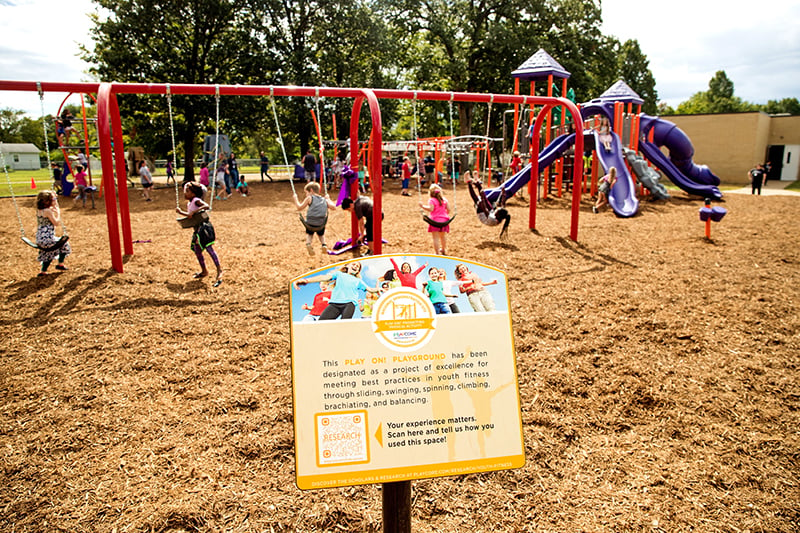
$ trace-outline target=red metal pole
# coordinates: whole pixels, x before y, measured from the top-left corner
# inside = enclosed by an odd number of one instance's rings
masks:
[[[119,273],[123,272],[122,252],[119,239],[119,229],[117,217],[116,200],[114,180],[113,157],[111,147],[109,110],[112,87],[110,83],[102,83],[98,89],[97,110],[98,138],[100,146],[103,184],[106,192],[105,200],[110,249],[112,260],[112,268]]]
[[[110,96],[112,134],[113,142],[113,149],[117,180],[118,200],[120,211],[120,218],[122,227],[123,247],[125,255],[133,255],[132,236],[129,199],[126,173],[127,173],[124,155],[124,148],[123,135],[118,103],[117,96],[112,92]],[[114,189],[107,190],[107,194],[114,195]]]

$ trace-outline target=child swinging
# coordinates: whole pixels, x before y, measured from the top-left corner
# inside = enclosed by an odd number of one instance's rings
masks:
[[[314,255],[312,244],[314,233],[318,236],[322,249],[323,254],[327,254],[327,246],[325,240],[325,232],[328,216],[328,208],[336,208],[336,205],[329,197],[327,193],[323,198],[320,194],[321,188],[318,182],[313,181],[306,184],[304,188],[306,196],[302,202],[300,202],[296,193],[293,194],[293,199],[297,210],[301,211],[307,207],[308,208],[305,218],[299,213],[299,217],[305,228],[306,234],[306,245],[309,255]]]

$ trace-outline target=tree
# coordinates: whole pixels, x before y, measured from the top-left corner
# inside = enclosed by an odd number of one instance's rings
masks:
[[[617,67],[610,59],[609,44],[614,41],[603,37],[600,32],[601,12],[597,2],[586,0],[384,0],[377,3],[385,19],[391,21],[395,36],[404,52],[405,83],[416,88],[451,91],[509,93],[514,85],[510,73],[540,48],[544,48],[571,73],[570,85],[578,95],[578,100],[608,87]],[[460,103],[459,108],[460,135],[470,134],[474,126],[483,129],[485,114],[479,113],[473,125],[473,103]],[[495,106],[491,124],[502,124],[500,106]],[[440,105],[427,103],[422,107],[437,110],[440,116],[445,115]],[[439,122],[440,131],[425,132],[431,134],[441,134],[444,124]],[[611,68],[593,68],[598,63],[603,64]]]
[[[41,117],[36,119],[32,119],[26,116],[24,111],[8,108],[0,109],[0,142],[9,143],[29,143],[34,144],[44,150],[43,141],[43,130]],[[53,124],[52,117],[46,117],[50,124]]]
[[[709,82],[709,90],[696,93],[688,100],[679,104],[676,110],[676,114],[694,114],[727,113],[753,111],[757,110],[757,106],[743,101],[738,97],[734,96],[734,85],[724,71],[717,71],[714,76]]]
[[[94,42],[93,50],[83,49],[83,59],[93,64],[91,72],[100,79],[129,82],[208,84],[263,83],[267,76],[269,62],[261,51],[258,40],[250,29],[252,21],[248,15],[245,0],[175,0],[168,2],[153,0],[94,0],[111,14],[102,21],[95,14],[91,31]],[[142,136],[142,145],[166,155],[170,148],[165,133],[169,128],[165,101],[159,97],[123,95],[119,97],[121,110],[127,117],[126,126],[151,134]],[[177,96],[173,97],[174,118],[184,150],[186,179],[192,179],[198,133],[214,119],[213,98]],[[230,125],[251,124],[256,118],[247,104],[230,99],[223,115]]]
[[[761,109],[765,112],[771,114],[781,114],[800,115],[800,101],[796,98],[784,98],[780,100],[769,100]]]
[[[642,52],[637,40],[628,40],[620,47],[618,55],[618,75],[645,101],[641,109],[647,114],[656,114],[658,97],[655,87],[656,83],[649,66],[649,62],[646,56]]]
[[[395,88],[394,77],[388,75],[389,69],[383,66],[393,64],[397,48],[390,40],[386,26],[373,10],[370,3],[357,0],[344,1],[340,0],[252,0],[250,5],[253,13],[254,28],[269,55],[276,58],[275,83],[305,86],[357,86]],[[322,108],[319,114],[329,117],[335,112],[342,127],[349,118],[349,110],[341,99],[332,102],[301,98],[293,98],[281,106],[282,129],[298,134],[299,153],[306,153],[314,132],[309,110],[319,104]],[[320,117],[324,128],[329,122]]]

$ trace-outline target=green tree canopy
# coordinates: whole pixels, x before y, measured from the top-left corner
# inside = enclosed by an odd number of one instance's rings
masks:
[[[153,0],[94,0],[111,14],[103,21],[95,15],[91,31],[94,43],[93,49],[84,51],[83,58],[94,65],[91,71],[98,79],[129,82],[208,84],[260,83],[265,80],[268,62],[260,50],[256,37],[250,30],[251,23],[245,0],[175,0],[168,2]],[[143,138],[140,144],[154,148],[165,154],[169,151],[169,138],[163,133],[170,130],[164,112],[168,108],[162,97],[120,96],[120,108],[133,122],[129,129],[135,128]],[[186,161],[186,177],[191,178],[198,133],[214,119],[213,100],[208,98],[175,96],[173,100],[175,112],[174,122],[178,129]],[[224,115],[230,125],[252,123],[253,117],[245,102],[227,102]]]
[[[617,56],[619,77],[625,81],[644,101],[642,108],[645,113],[652,114],[656,113],[658,100],[655,79],[649,68],[649,62],[636,40],[627,40],[620,48]]]
[[[758,110],[757,106],[743,101],[741,98],[734,96],[734,85],[724,71],[717,71],[714,76],[709,82],[709,90],[696,93],[688,100],[679,104],[675,111],[678,114],[700,114],[743,112]]]

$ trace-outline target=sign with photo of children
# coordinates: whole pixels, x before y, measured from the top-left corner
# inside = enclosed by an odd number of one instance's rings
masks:
[[[298,488],[307,489],[399,481],[523,467],[525,461],[507,281],[503,271],[465,260],[435,255],[381,255],[342,262],[313,271],[291,281],[290,294],[296,473]]]

